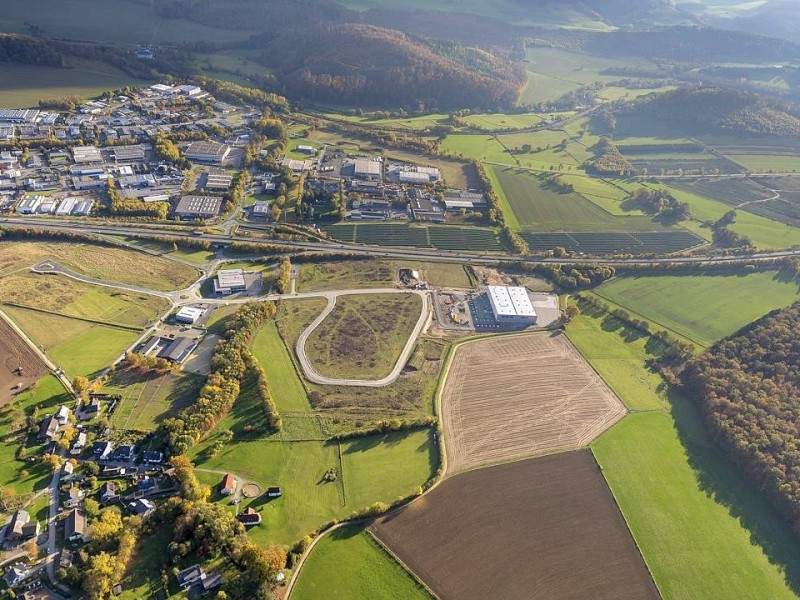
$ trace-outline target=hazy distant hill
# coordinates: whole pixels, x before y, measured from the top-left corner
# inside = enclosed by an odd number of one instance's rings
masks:
[[[491,108],[512,105],[525,81],[525,74],[521,67],[508,60],[479,49],[444,43],[435,44],[414,39],[398,31],[362,24],[344,24],[310,28],[275,37],[263,36],[261,62],[275,69],[289,94],[327,103],[381,106],[416,105],[421,102],[430,109],[444,109],[468,106]]]
[[[742,134],[760,135],[765,134],[784,136],[800,136],[800,106],[782,102],[750,92],[711,88],[677,89],[676,91],[643,98],[629,105],[620,111],[621,115],[644,116],[673,124],[690,133],[721,131]]]

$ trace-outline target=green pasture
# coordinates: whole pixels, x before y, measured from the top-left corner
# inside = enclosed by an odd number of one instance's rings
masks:
[[[645,367],[647,359],[657,355],[658,345],[649,337],[638,333],[610,315],[604,315],[583,305],[583,313],[569,324],[567,335],[583,356],[606,382],[629,409],[634,411],[663,409],[667,407],[667,403],[660,393],[659,387],[663,385],[663,381],[659,374]]]
[[[172,45],[180,42],[205,41],[212,39],[218,42],[242,41],[251,33],[245,30],[228,30],[200,24],[186,19],[168,19],[161,17],[146,4],[124,0],[72,0],[68,2],[53,2],[49,0],[6,0],[0,22],[0,30],[10,33],[29,33],[25,23],[30,23],[40,28],[43,36],[48,37],[133,45],[154,43],[158,45]]]
[[[264,370],[270,385],[271,392],[280,413],[289,412],[309,412],[311,407],[305,390],[287,349],[278,331],[276,323],[272,321],[263,327],[258,333],[255,338],[252,351],[258,363]]]
[[[263,525],[250,529],[250,535],[260,543],[290,544],[333,519],[340,519],[377,501],[390,502],[413,493],[432,476],[436,468],[437,457],[429,430],[373,436],[343,442],[327,441],[281,441],[277,435],[270,438],[235,440],[225,446],[218,456],[206,460],[203,453],[214,438],[192,450],[193,457],[199,455],[198,468],[235,473],[238,478],[257,483],[263,488],[276,485],[282,488],[283,496],[272,501],[262,496],[242,502],[238,510],[251,506],[262,513]],[[322,476],[331,469],[336,469],[337,481],[325,481]],[[224,430],[224,421],[216,431]]]
[[[138,331],[108,327],[70,318],[23,309],[7,307],[6,312],[48,355],[57,365],[65,370],[69,377],[94,375],[109,365],[131,345],[139,335]]]
[[[316,546],[304,564],[291,596],[291,600],[325,600],[331,598],[368,598],[372,600],[429,599],[430,595],[425,590],[401,565],[396,562],[368,532],[357,526],[345,526],[326,535]]]
[[[544,188],[542,179],[532,174],[508,169],[489,167],[487,171],[495,186],[508,225],[514,230],[547,231],[647,231],[664,229],[664,227],[645,216],[617,216],[606,211],[577,193],[562,193]]]
[[[432,286],[438,287],[469,288],[473,287],[472,282],[467,274],[465,265],[452,263],[424,262],[413,260],[402,261],[397,260],[391,262],[394,269],[398,271],[404,268],[418,271],[425,282]]]
[[[374,288],[393,287],[395,280],[395,274],[390,266],[380,261],[362,260],[305,263],[299,266],[299,275],[296,289],[301,292],[367,288]]]
[[[339,113],[328,113],[323,116],[334,120],[343,121],[364,125],[395,129],[404,129],[409,131],[420,132],[443,124],[449,119],[449,115],[444,113],[413,116],[385,117],[378,113],[366,113],[362,115],[350,115]]]
[[[674,397],[672,413],[657,411],[629,415],[594,443],[592,449],[660,591],[665,600],[703,598],[795,598],[800,590],[796,566],[800,558],[800,545],[787,525],[717,451],[703,431],[699,415],[688,400]]]
[[[89,61],[76,62],[72,68],[62,68],[4,63],[0,64],[0,105],[7,107],[37,107],[40,99],[60,98],[68,96],[77,96],[88,99],[96,97],[108,90],[131,85],[140,85],[144,82],[135,79],[123,72],[102,63]],[[3,17],[0,17],[0,27],[3,22]],[[6,9],[3,14],[10,14]]]
[[[740,275],[671,275],[616,278],[594,290],[596,294],[681,335],[703,346],[709,346],[719,339],[731,334],[772,310],[787,306],[798,299],[798,285],[795,281],[786,279],[776,272],[767,271]]]
[[[576,175],[563,174],[560,179],[565,183],[571,184],[576,192],[596,205],[603,210],[615,216],[645,216],[640,209],[627,210],[620,205],[628,197],[631,190],[614,181]]]
[[[734,231],[749,238],[758,249],[767,250],[789,248],[800,244],[800,229],[738,209],[735,223],[728,227]],[[717,220],[732,208],[731,206],[704,196],[676,188],[663,182],[656,184],[643,184],[649,187],[667,189],[676,199],[689,203],[693,219],[703,222],[713,222]]]
[[[205,381],[204,377],[184,372],[177,374],[142,374],[130,369],[117,369],[110,377],[103,389],[105,393],[122,395],[122,399],[111,418],[111,423],[117,428],[125,430],[146,431],[154,431],[164,419],[174,416],[196,400],[197,394]]]
[[[800,154],[793,156],[746,154],[728,154],[727,157],[752,172],[797,172],[800,168]]]

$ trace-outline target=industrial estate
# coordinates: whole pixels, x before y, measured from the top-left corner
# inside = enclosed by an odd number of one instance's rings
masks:
[[[374,0],[296,2],[131,0],[8,1],[0,47],[0,597],[40,600],[78,599],[357,600],[796,598],[800,595],[800,491],[797,420],[800,411],[800,162],[799,13],[775,0],[734,5],[646,0],[634,9],[620,2],[412,2],[399,8]]]

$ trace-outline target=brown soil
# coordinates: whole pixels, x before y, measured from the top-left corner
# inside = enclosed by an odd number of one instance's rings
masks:
[[[494,338],[466,344],[456,350],[442,395],[442,413],[448,461],[447,470],[451,473],[473,467],[585,446],[625,414],[625,407],[562,333],[554,332]]]
[[[378,537],[443,600],[482,600],[486,598],[501,598],[505,600],[599,600],[656,599],[660,597],[591,452],[583,450],[467,472],[448,479],[431,492],[398,512],[378,520],[371,528]]]
[[[0,318],[0,405],[5,405],[17,394],[29,388],[42,376],[48,372],[47,367],[38,356],[16,333],[4,320]],[[18,367],[22,367],[21,375],[15,371]]]
[[[504,286],[513,285],[513,279],[508,275],[504,274],[493,268],[477,266],[472,266],[473,270],[478,281],[482,285],[497,285]]]

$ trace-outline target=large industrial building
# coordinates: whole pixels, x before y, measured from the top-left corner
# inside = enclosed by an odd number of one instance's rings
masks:
[[[238,292],[246,291],[247,288],[243,270],[241,269],[230,269],[226,270],[220,270],[214,280],[214,291],[216,295],[223,296],[232,294]]]
[[[488,286],[487,293],[495,319],[498,323],[535,324],[537,316],[529,297],[526,289],[522,287],[500,286]]]
[[[195,141],[190,144],[185,152],[185,157],[191,161],[215,164],[222,164],[227,158],[231,151],[230,146],[213,142],[199,141]]]
[[[181,220],[210,219],[219,216],[222,204],[222,198],[214,196],[203,196],[189,195],[181,198],[175,210],[175,215]]]

